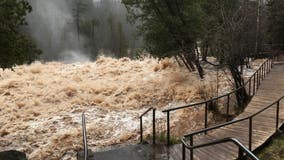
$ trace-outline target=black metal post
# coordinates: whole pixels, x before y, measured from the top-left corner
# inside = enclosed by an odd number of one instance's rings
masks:
[[[230,98],[230,94],[228,94],[227,99],[227,110],[226,115],[227,113],[227,118],[226,120],[228,123],[229,119],[229,112]]]
[[[153,112],[153,144],[155,144],[156,133],[155,120],[155,113],[156,109],[154,107]]]
[[[264,79],[266,76],[266,63],[265,61],[264,68]]]
[[[185,160],[186,158],[186,153],[185,155],[186,148],[185,150],[185,145],[186,144],[182,143],[182,160]]]
[[[264,65],[261,65],[260,70],[260,80],[262,80],[263,76],[263,70],[262,72],[263,68],[262,66]]]
[[[252,117],[250,117],[249,120],[249,150],[252,151]]]
[[[262,80],[264,80],[264,65],[262,65]]]
[[[265,70],[264,68],[265,74],[265,78],[267,75],[267,60],[265,63]]]
[[[167,111],[167,144],[169,147],[170,143],[170,113],[171,112]]]
[[[208,118],[207,120],[208,114],[208,104],[206,101],[205,106],[205,116],[204,127],[207,128],[208,123],[207,125],[208,121]],[[205,133],[206,134],[207,134],[206,130]],[[212,103],[212,101],[209,102]]]
[[[266,66],[264,67],[266,67],[265,72],[266,70],[266,75],[267,77],[268,69],[268,59],[266,62]]]
[[[253,95],[255,95],[256,89],[256,88],[255,84],[256,80],[255,78],[256,74],[254,74],[253,79],[254,79],[253,82]]]
[[[256,76],[256,91],[258,88],[259,77],[259,73],[257,69]]]
[[[263,77],[264,70],[263,65],[262,63],[261,70],[261,75],[262,73],[261,79],[263,79],[264,75]]]
[[[260,74],[259,81],[259,85],[260,85],[262,78],[262,69],[259,70]]]
[[[85,119],[85,115],[83,112],[82,117],[82,123],[83,133],[83,137],[84,151],[84,160],[87,160],[88,158],[88,150],[87,139],[86,124]]]
[[[238,160],[242,160],[242,159],[244,155],[244,153],[241,147],[239,147],[238,156]]]
[[[268,69],[268,72],[270,72],[270,58],[268,61],[268,67],[267,65]]]
[[[190,160],[192,160],[194,159],[193,156],[194,158],[193,153],[193,149],[190,149]],[[193,135],[190,135],[190,146],[193,146]]]
[[[261,77],[261,68],[259,71],[259,80],[258,84],[260,87]]]
[[[266,70],[268,74],[269,72],[269,60],[268,58],[266,65]]]
[[[276,133],[278,130],[279,125],[278,127],[279,124],[279,111],[280,103],[281,102],[277,101],[277,105],[276,118]]]
[[[251,77],[249,80],[249,96],[251,96]]]
[[[258,73],[258,87],[259,89],[260,83],[261,75],[260,70],[259,68]]]
[[[143,124],[142,118],[141,116],[140,119],[140,141],[142,144],[143,140],[143,125],[142,122]]]
[[[267,65],[268,71],[269,73],[270,69],[269,65],[270,63],[270,59],[269,57]]]

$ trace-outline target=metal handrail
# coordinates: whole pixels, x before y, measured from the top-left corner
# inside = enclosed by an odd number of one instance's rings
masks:
[[[86,126],[85,117],[85,113],[82,113],[82,124],[83,136],[83,140],[84,154],[84,160],[87,160],[88,156],[88,152],[87,137]]]
[[[194,149],[201,148],[213,145],[224,143],[233,142],[237,147],[238,145],[239,149],[238,159],[241,159],[244,155],[245,152],[247,154],[245,155],[249,157],[253,160],[259,160],[259,158],[258,158],[248,149],[238,140],[235,138],[227,137],[229,138],[218,139],[220,140],[215,140],[211,142],[197,145],[191,146],[186,143],[184,139],[180,140],[182,141],[182,160],[185,160],[186,158],[185,149],[188,149],[192,151]]]
[[[139,116],[140,122],[140,143],[144,142],[143,141],[143,116],[144,116],[149,112],[152,110],[153,112],[152,117],[153,115],[152,123],[153,135],[152,139],[153,137],[152,141],[153,139],[153,144],[155,144],[156,133],[155,118],[156,120],[155,116],[156,108],[152,107],[151,107],[144,112],[144,113]]]
[[[232,120],[233,121],[228,122],[218,125],[213,126],[208,128],[202,129],[191,133],[184,136],[185,138],[188,137],[198,134],[210,131],[216,129],[229,125],[240,122],[246,120],[247,120],[254,117],[268,109],[274,105],[277,104],[279,108],[279,103],[283,98],[284,100],[284,96],[283,96],[281,97],[266,107],[253,114],[249,116],[244,117],[244,118]]]
[[[193,136],[199,134],[204,133],[208,133],[206,132],[210,131],[227,126],[233,124],[247,120],[249,120],[249,150],[252,150],[252,122],[254,117],[265,111],[270,108],[276,104],[276,115],[275,120],[276,118],[275,132],[277,132],[279,128],[279,115],[280,101],[284,99],[284,95],[266,107],[251,115],[240,119],[238,119],[228,122],[222,124],[207,128],[197,131],[191,133],[186,135],[184,135],[183,140],[186,141],[189,137],[191,146],[193,146]],[[191,149],[191,160],[193,160],[193,149]]]
[[[147,114],[149,111],[153,109],[153,107],[148,108],[145,112],[142,112],[144,113],[139,116],[140,118]]]
[[[267,59],[266,61],[262,63],[262,64],[252,75],[244,84],[244,85],[228,93],[212,98],[211,99],[200,102],[184,105],[176,107],[163,110],[162,112],[166,112],[173,111],[186,108],[193,107],[197,105],[205,104],[206,103],[222,98],[234,93],[241,89],[245,87],[249,82],[262,68],[266,63],[270,63],[272,66],[272,63],[268,61],[272,60],[271,59]]]
[[[249,94],[250,96],[252,92],[252,96],[255,95],[256,91],[259,87],[260,83],[271,69],[273,64],[272,62],[273,60],[269,58],[264,62],[262,64],[254,73],[244,84],[244,85],[228,93],[221,95],[217,97],[212,98],[208,100],[191,104],[189,104],[181,106],[168,109],[161,111],[167,114],[167,144],[170,145],[170,112],[182,109],[194,107],[200,105],[204,105],[202,106],[203,108],[205,103],[205,113],[204,128],[207,128],[208,126],[208,117],[207,119],[208,111],[208,104],[209,104],[221,98],[226,97],[227,97],[227,108],[226,112],[227,118],[226,120],[228,123],[229,119],[229,113],[230,97],[233,93],[234,94],[248,85],[249,87]]]

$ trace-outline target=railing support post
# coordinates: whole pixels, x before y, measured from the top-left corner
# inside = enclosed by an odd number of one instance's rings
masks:
[[[279,111],[280,105],[280,101],[277,101],[277,105],[276,114],[276,133],[278,131],[279,123]]]
[[[249,120],[249,150],[252,151],[252,117],[250,117]]]
[[[242,159],[244,155],[244,153],[242,149],[240,148],[242,147],[239,147],[238,156],[238,160],[242,160]]]
[[[262,80],[264,80],[264,65],[262,65]]]
[[[82,116],[82,123],[83,133],[83,137],[84,151],[84,160],[87,160],[88,158],[88,149],[87,138],[86,123],[85,117],[85,113],[83,113]]]
[[[144,142],[143,141],[143,121],[141,116],[140,118],[140,143]]]
[[[206,101],[205,106],[205,116],[204,127],[207,128],[208,124],[208,118],[207,120],[208,114],[208,104]],[[212,103],[212,101],[209,102]],[[207,132],[204,133],[207,134]]]
[[[255,95],[256,89],[256,85],[255,84],[256,80],[255,76],[257,75],[255,74],[254,73],[253,80],[253,95]]]
[[[155,120],[155,113],[156,109],[154,107],[153,112],[153,144],[155,144],[156,133]]]
[[[267,60],[265,65],[266,69],[265,68],[266,74],[267,77],[268,69],[268,60]]]
[[[193,156],[194,158],[193,153],[193,148],[191,148],[190,151],[190,160],[193,160],[194,159]],[[193,135],[191,135],[190,138],[190,146],[193,146]]]
[[[259,83],[258,85],[259,82],[259,73],[260,72],[256,71],[256,91],[258,88]]]
[[[266,77],[266,63],[265,61],[264,68],[264,77]]]
[[[271,64],[271,59],[269,57],[268,64],[268,72],[270,72],[271,68],[270,62]]]
[[[259,88],[261,80],[261,70],[258,70],[259,74],[259,77],[258,82],[259,80],[258,84],[258,88]]]
[[[186,153],[185,155],[186,150],[185,145],[186,144],[182,143],[182,160],[185,160],[186,158]]]
[[[226,110],[227,118],[226,120],[228,123],[229,119],[229,112],[230,98],[230,94],[228,94],[227,99],[227,112]]]
[[[259,73],[258,78],[258,89],[260,85],[261,80],[260,82],[261,78],[261,70],[258,70]]]
[[[251,77],[249,80],[249,96],[251,96]]]
[[[261,65],[260,70],[260,76],[261,74],[260,78],[260,82],[263,78],[263,65]]]
[[[167,144],[169,147],[170,143],[170,113],[171,112],[167,111]]]

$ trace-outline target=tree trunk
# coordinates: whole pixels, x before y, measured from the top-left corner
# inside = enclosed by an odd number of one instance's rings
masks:
[[[196,69],[193,63],[193,59],[191,58],[189,53],[184,53],[186,54],[183,54],[184,59],[185,57],[186,62],[190,67],[192,71],[195,71]]]
[[[175,59],[180,67],[182,66],[182,65],[179,59],[178,60],[178,56],[174,56]]]
[[[249,99],[249,95],[247,94],[246,89],[247,88],[241,86],[244,86],[244,81],[242,77],[240,71],[239,73],[238,67],[236,67],[232,65],[230,65],[229,68],[232,76],[234,80],[236,90],[237,89],[239,90],[236,93],[237,102],[239,107],[243,108],[246,103],[247,103]]]
[[[184,58],[183,55],[178,55],[183,62],[186,67],[187,68],[190,73],[192,70],[187,62]]]
[[[207,44],[205,45],[203,45],[202,50],[202,56],[201,54],[202,58],[202,61],[207,61],[208,52],[208,48],[209,48]]]
[[[200,78],[203,79],[204,77],[204,73],[203,69],[200,64],[198,59],[197,58],[194,62],[197,68]]]

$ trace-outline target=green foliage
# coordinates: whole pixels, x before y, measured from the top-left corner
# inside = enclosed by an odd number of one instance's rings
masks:
[[[137,22],[140,33],[143,37],[145,45],[146,50],[155,56],[160,58],[173,56],[177,57],[182,60],[182,61],[189,71],[195,71],[194,63],[198,70],[199,76],[203,79],[203,70],[199,62],[199,58],[196,54],[197,42],[204,33],[205,25],[204,24],[205,13],[202,6],[205,0],[175,0],[171,1],[167,0],[152,0],[146,1],[138,0],[122,0],[128,11],[130,21]]]
[[[129,13],[129,19],[133,22],[137,22],[139,25],[139,30],[145,41],[145,48],[152,54],[158,57],[163,57],[172,56],[177,54],[181,52],[191,52],[194,45],[199,36],[203,34],[204,28],[203,22],[204,14],[202,9],[202,5],[203,1],[197,0],[185,1],[181,0],[169,1],[162,0],[154,1],[153,0],[149,1],[124,0],[122,1],[127,8]]]
[[[231,64],[235,66],[243,65],[245,59],[249,54],[249,53],[253,51],[254,44],[249,44],[252,46],[248,46],[247,39],[255,39],[255,37],[248,37],[246,33],[251,28],[255,28],[255,24],[251,25],[247,25],[249,21],[247,13],[248,11],[247,4],[243,2],[232,0],[225,0],[221,1],[217,0],[211,0],[207,2],[206,7],[208,23],[208,28],[206,29],[207,33],[203,40],[210,44],[209,45],[211,50],[214,54],[222,63]]]
[[[0,3],[0,61],[0,67],[4,69],[7,68],[12,68],[15,64],[31,63],[40,53],[40,52],[29,38],[24,35],[20,33],[19,29],[22,25],[26,25],[25,17],[32,9],[28,2],[24,0],[2,0]]]
[[[280,160],[284,159],[284,134],[282,133],[280,133],[280,134],[274,137],[273,137],[272,141],[269,141],[269,142],[264,148],[259,151],[258,150],[257,156],[262,160],[268,160],[266,159],[273,160]]]
[[[158,136],[158,140],[157,138],[158,142],[167,143],[167,137],[165,133],[160,133]],[[180,144],[181,142],[180,138],[175,137],[171,136],[170,139],[170,144],[172,145],[176,144]]]
[[[268,33],[270,38],[270,42],[275,43],[284,44],[284,1],[282,0],[270,0],[268,4],[269,9],[270,13],[268,20],[269,22]]]

